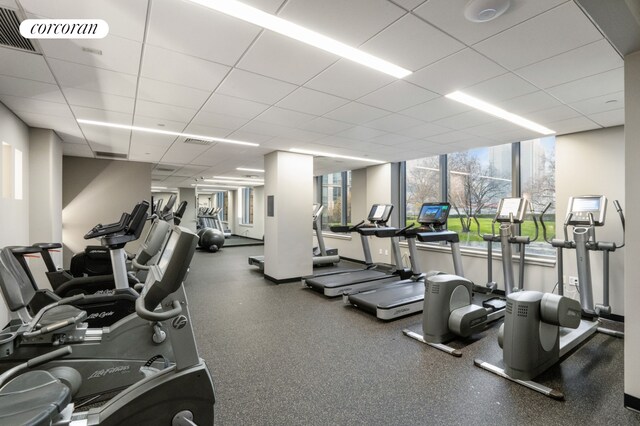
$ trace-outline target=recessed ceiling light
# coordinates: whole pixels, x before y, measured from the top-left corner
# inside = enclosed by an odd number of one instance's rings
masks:
[[[257,172],[259,173],[263,173],[266,171],[262,169],[258,169],[248,168],[239,167],[235,169],[241,171]]]
[[[212,177],[216,179],[233,180],[240,180],[247,181],[251,180],[258,181],[263,181],[263,179],[259,178],[236,177],[218,176],[214,176]]]
[[[198,184],[191,184],[191,186],[197,187],[216,188],[223,188],[234,189],[238,189],[238,186],[234,186],[218,185]]]
[[[361,157],[349,156],[323,152],[302,149],[292,148],[288,151],[292,152],[311,155],[316,156],[321,156],[333,158],[337,158],[368,162],[379,164],[383,164],[387,162],[383,161],[366,158]]]
[[[556,132],[541,125],[517,115],[509,112],[498,107],[481,100],[459,91],[455,91],[446,95],[446,97],[502,119],[506,120],[524,128],[546,135],[554,134]]]
[[[113,128],[158,134],[174,136],[179,136],[187,138],[191,138],[216,142],[241,145],[258,147],[260,145],[256,143],[234,140],[230,139],[185,133],[137,126],[104,122],[84,119],[77,119],[77,123]]]
[[[166,187],[153,187],[150,189],[155,190],[165,190],[168,188]]]
[[[240,2],[233,0],[189,0],[195,3],[275,32],[318,48],[398,78],[403,78],[412,73],[408,70],[324,35]]]
[[[227,184],[242,185],[254,185],[259,186],[264,185],[264,181],[255,181],[245,180],[241,181],[239,180],[232,180],[210,179],[205,179],[202,181],[206,182],[217,183]]]

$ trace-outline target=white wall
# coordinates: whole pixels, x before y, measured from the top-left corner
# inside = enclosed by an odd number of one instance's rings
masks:
[[[29,245],[29,130],[27,126],[0,102],[0,247],[11,245]],[[4,168],[3,158],[13,163],[13,153],[16,148],[22,152],[22,183],[23,195],[21,200],[13,199],[13,164],[10,170]],[[0,294],[0,325],[4,325],[8,320],[7,310]],[[2,141],[11,145],[11,158],[4,157],[5,150],[2,149]],[[7,184],[10,191],[7,197],[3,197],[3,184]],[[6,177],[5,172],[9,173]]]
[[[640,209],[640,191],[638,186],[640,182],[640,168],[638,164],[640,152],[640,51],[625,57],[625,142],[624,163],[625,176],[626,210],[630,219],[627,223],[627,244],[624,261],[625,269],[625,352],[624,360],[625,394],[640,400],[640,365],[637,358],[640,353],[640,310],[637,305],[640,300],[640,288],[638,277],[640,277],[640,221],[636,217]],[[634,404],[635,409],[639,409],[638,404]]]
[[[64,265],[68,267],[72,254],[83,250],[87,244],[100,244],[97,240],[84,240],[83,235],[98,223],[112,223],[118,221],[123,212],[130,212],[136,204],[142,200],[150,201],[151,175],[152,163],[106,160],[64,156],[63,161],[63,209],[62,213],[64,256]],[[127,244],[126,250],[135,253],[139,246],[139,241]],[[193,199],[189,202],[193,206]]]
[[[625,212],[625,149],[624,130],[622,126],[578,133],[558,137],[556,141],[556,228],[561,235],[569,197],[573,195],[606,195],[609,201],[605,226],[597,229],[596,236],[600,241],[620,242],[622,238],[622,230],[619,217],[613,205],[614,200],[619,200]],[[610,254],[610,288],[612,312],[619,315],[624,315],[624,248]],[[592,252],[590,258],[591,262],[594,302],[602,303],[602,253]],[[575,250],[564,250],[564,276],[577,276]],[[577,293],[573,292],[578,299]]]
[[[187,201],[187,206],[183,215],[180,225],[181,226],[191,230],[191,231],[196,232],[197,214],[196,196],[196,192],[195,188],[178,188],[178,198],[177,202]]]

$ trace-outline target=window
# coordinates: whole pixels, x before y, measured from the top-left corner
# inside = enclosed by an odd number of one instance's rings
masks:
[[[6,142],[2,142],[2,150],[1,154],[2,166],[2,198],[12,198],[12,192],[14,183],[13,174],[13,155],[12,146]]]
[[[17,200],[23,200],[23,166],[22,151],[15,149],[14,154],[14,173],[15,177],[14,184],[14,198]]]
[[[242,224],[253,224],[253,188],[242,188],[242,204],[243,208],[242,215]]]
[[[511,144],[475,149],[447,155],[448,183],[448,193],[449,201],[452,205],[451,212],[448,222],[448,228],[459,233],[462,246],[482,247],[486,244],[477,233],[477,226],[473,218],[474,214],[478,218],[481,233],[491,233],[491,223],[501,198],[511,196],[512,192],[512,157]]]
[[[421,205],[425,202],[436,202],[441,201],[441,176],[439,163],[440,159],[439,155],[420,159],[407,161],[406,166],[406,226],[415,222],[419,213]]]
[[[546,212],[543,219],[546,225],[548,238],[555,237],[555,137],[551,136],[522,142],[520,144],[521,196],[530,200],[537,218],[550,202],[551,206]],[[530,244],[526,249],[526,253],[554,256],[556,250],[545,242],[542,233],[542,228],[540,225],[538,240]],[[529,216],[521,228],[521,235],[528,235],[533,239],[535,235],[535,226]]]
[[[472,216],[477,216],[480,226],[480,233],[489,233],[493,230],[491,224],[500,199],[504,197],[521,196],[531,201],[537,218],[547,204],[555,202],[555,137],[551,136],[517,143],[475,149],[444,155],[413,160],[405,162],[404,191],[406,202],[404,209],[407,225],[414,222],[422,203],[442,201],[444,193],[452,206],[447,225],[449,229],[459,233],[461,245],[484,250],[487,244],[478,236],[478,228]],[[539,239],[525,248],[528,254],[553,256],[556,251],[544,241],[541,227]],[[553,203],[544,216],[548,238],[555,236],[555,207]],[[521,235],[535,236],[535,226],[529,213],[519,231]],[[500,251],[500,244],[494,244],[494,250]]]
[[[225,196],[226,192],[219,192],[215,194],[215,206],[221,208],[220,213],[219,211],[218,216],[221,221],[225,220],[224,218],[226,217],[225,212]]]
[[[321,197],[320,201],[324,207],[322,215],[322,230],[329,230],[331,226],[351,223],[351,171],[346,171],[324,175],[319,178],[321,183]]]

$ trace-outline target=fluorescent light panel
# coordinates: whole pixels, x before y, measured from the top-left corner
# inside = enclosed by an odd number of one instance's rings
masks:
[[[491,104],[459,91],[456,91],[445,95],[446,97],[502,119],[503,119],[530,130],[546,135],[555,134],[555,131],[549,129],[541,125],[517,115],[509,112]]]
[[[191,184],[191,186],[197,187],[216,188],[223,188],[238,189],[238,186],[231,186],[221,185],[201,184]]]
[[[244,171],[253,172],[264,173],[265,171],[266,170],[258,169],[248,168],[240,167],[239,167],[235,170]]]
[[[387,163],[384,161],[359,157],[341,155],[337,154],[315,151],[295,148],[291,148],[289,151],[291,152],[311,155],[316,156],[323,156],[333,158],[347,159],[352,160],[368,162],[380,164]]]
[[[387,61],[345,44],[339,41],[263,11],[235,0],[190,0],[192,2],[253,24],[299,41],[387,74],[397,78],[404,78],[412,72]]]
[[[120,129],[143,132],[174,136],[179,136],[216,142],[241,145],[258,147],[260,144],[255,143],[222,138],[186,133],[170,131],[144,127],[113,123],[82,119],[77,119],[77,123]]]
[[[256,181],[263,182],[263,179],[257,178],[237,177],[217,176],[213,176],[214,179],[234,180],[249,181]]]
[[[264,185],[264,182],[260,181],[236,181],[212,179],[206,179],[202,180],[205,182],[216,183],[228,184],[241,185],[258,185],[256,186]]]

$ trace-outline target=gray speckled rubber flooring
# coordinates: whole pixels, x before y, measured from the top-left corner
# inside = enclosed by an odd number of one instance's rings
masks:
[[[216,388],[215,423],[225,425],[429,425],[452,424],[499,425],[640,424],[640,415],[623,408],[623,340],[598,334],[570,357],[544,374],[539,381],[565,392],[566,401],[556,401],[498,377],[472,365],[475,357],[497,364],[501,358],[495,337],[497,324],[481,334],[484,338],[455,345],[463,350],[462,358],[455,358],[404,336],[401,330],[419,324],[422,316],[416,315],[387,323],[344,305],[340,299],[328,299],[295,283],[276,285],[264,280],[261,273],[247,263],[247,255],[262,254],[263,247],[240,247],[217,253],[196,253],[186,286],[200,353],[209,366]]]

